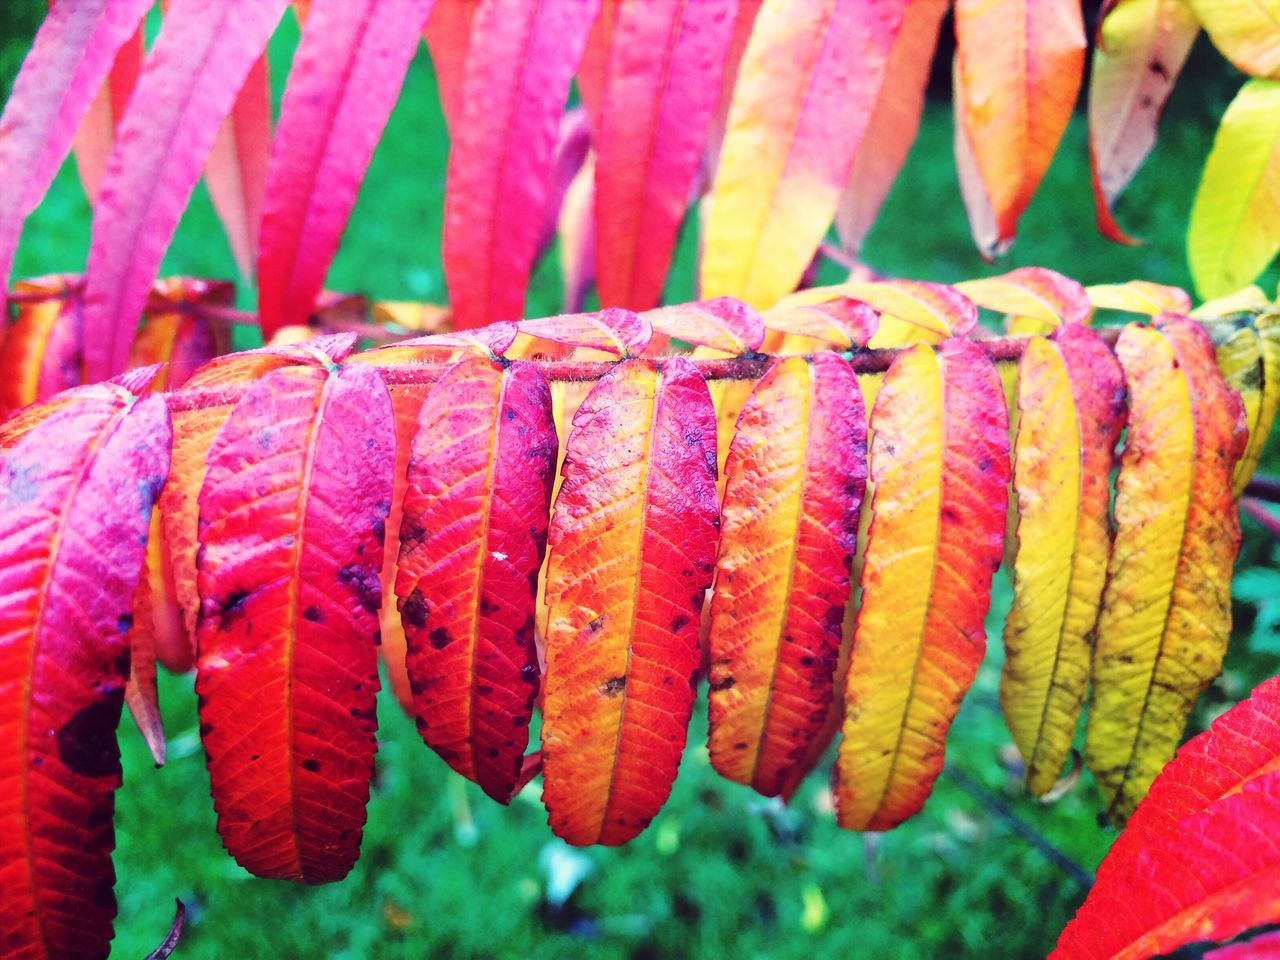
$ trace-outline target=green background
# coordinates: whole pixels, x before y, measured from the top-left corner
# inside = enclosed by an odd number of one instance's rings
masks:
[[[1037,957],[1045,954],[1085,893],[1079,873],[1093,871],[1114,835],[1096,820],[1101,804],[1090,777],[1053,806],[1028,800],[998,708],[999,636],[1010,593],[1006,571],[996,574],[986,662],[950,736],[947,768],[923,814],[886,835],[860,836],[835,829],[823,775],[816,774],[787,809],[715,776],[705,750],[705,693],[699,701],[687,751],[671,800],[649,830],[624,848],[572,850],[549,834],[536,781],[504,810],[444,767],[388,696],[380,703],[381,743],[362,858],[345,882],[315,889],[253,879],[223,854],[215,829],[189,677],[161,678],[171,761],[156,771],[128,720],[122,733],[126,784],[118,799],[118,930],[115,956],[140,958],[163,937],[177,895],[191,910],[178,957],[828,957]],[[1106,243],[1093,228],[1085,122],[1076,116],[1007,260],[986,266],[973,250],[956,183],[946,91],[934,90],[917,144],[862,253],[871,266],[892,275],[952,282],[1028,264],[1047,265],[1087,283],[1141,278],[1190,287],[1182,235],[1217,118],[1241,80],[1202,39],[1174,99],[1155,154],[1120,204],[1120,221],[1148,243],[1131,249]],[[448,143],[428,56],[421,50],[377,152],[329,280],[329,287],[384,298],[446,301],[438,245]],[[1280,549],[1248,520],[1235,589],[1237,629],[1226,670],[1196,709],[1193,731],[1280,667]],[[69,160],[27,227],[13,270],[16,277],[83,269],[91,215]],[[163,264],[162,273],[233,278],[236,268],[202,185]],[[0,4],[0,91],[7,90],[44,7],[42,0]],[[537,269],[527,313],[552,314],[560,308],[560,275],[553,254]],[[667,292],[672,301],[693,296],[695,237],[686,229]],[[298,33],[287,15],[270,48],[277,105]],[[1274,443],[1264,467],[1280,468]],[[241,304],[252,306],[252,290],[241,286]]]

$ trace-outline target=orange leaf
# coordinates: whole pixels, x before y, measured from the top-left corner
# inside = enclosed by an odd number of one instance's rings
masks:
[[[224,846],[241,865],[257,875],[313,883],[341,879],[358,856],[375,750],[378,620],[385,525],[392,495],[396,436],[390,397],[377,371],[363,365],[331,372],[319,367],[285,367],[256,382],[239,402],[208,451],[208,470],[199,496],[200,550],[198,561],[201,608],[196,688],[213,797]]]
[[[1016,0],[1010,3],[994,3],[989,0],[957,0],[955,11],[957,45],[956,66],[957,139],[966,138],[979,176],[974,180],[961,176],[967,205],[989,207],[993,216],[994,236],[984,236],[979,223],[972,224],[981,251],[986,257],[1003,253],[1014,240],[1017,222],[1043,178],[1071,115],[1081,81],[1086,46],[1079,0]],[[980,190],[983,197],[970,196]]]
[[[836,771],[835,789],[839,824],[850,829],[885,831],[919,811],[942,768],[945,736],[983,657],[991,577],[1002,561],[1009,469],[1007,415],[1001,382],[991,361],[971,342],[952,339],[937,351],[920,344],[901,354],[886,373],[871,416],[870,479],[876,484],[861,584],[862,591],[845,694],[846,713]]]
[[[506,804],[516,787],[528,738],[528,725],[540,678],[534,638],[534,608],[537,578],[544,556],[551,490],[558,449],[548,386],[534,366],[517,361],[505,370],[484,360],[457,363],[434,388],[421,409],[404,501],[396,595],[407,640],[407,663],[419,733],[453,769],[479,784],[495,800]]]
[[[666,800],[683,750],[699,667],[698,623],[704,594],[712,579],[718,514],[715,490],[715,417],[706,386],[691,362],[676,356],[657,364],[640,360],[624,361],[598,382],[575,414],[550,529],[546,595],[549,613],[543,726],[544,798],[553,832],[573,844],[622,844],[644,829]]]
[[[767,796],[777,795],[805,771],[800,767],[828,714],[846,604],[850,597],[849,571],[857,541],[858,521],[866,475],[866,422],[856,376],[845,361],[828,352],[809,361],[796,357],[779,362],[760,380],[741,413],[727,460],[722,526],[710,628],[710,757],[718,772]]]

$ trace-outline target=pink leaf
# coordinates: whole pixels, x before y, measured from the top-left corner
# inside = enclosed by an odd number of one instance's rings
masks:
[[[286,89],[268,174],[259,259],[259,310],[264,337],[269,339],[281,326],[304,323],[320,293],[370,159],[396,101],[434,0],[314,0]]]
[[[551,167],[560,113],[600,0],[533,0],[520,4],[483,0],[475,14],[457,124],[453,124],[444,216],[443,259],[455,324],[460,330],[499,320],[515,320],[523,314],[524,293],[545,222]]]
[[[594,313],[571,314],[520,321],[516,325],[520,333],[571,347],[595,349],[621,356],[641,355],[649,343],[653,332],[648,319],[626,310],[610,308]]]
[[[101,379],[124,367],[135,328],[161,260],[194,187],[219,127],[285,8],[287,0],[264,0],[251,4],[229,4],[216,0],[174,0],[155,45],[147,58],[104,175],[86,270],[85,360],[87,379]]]

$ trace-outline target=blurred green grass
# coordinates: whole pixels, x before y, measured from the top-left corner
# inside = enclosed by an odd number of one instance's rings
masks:
[[[224,854],[217,839],[189,677],[162,677],[163,708],[171,740],[169,765],[156,771],[128,720],[122,732],[126,783],[118,802],[118,957],[141,957],[161,939],[176,895],[190,906],[190,922],[177,957],[207,957],[726,957],[1042,957],[1085,893],[1071,874],[1013,831],[1002,807],[1086,871],[1095,868],[1113,835],[1096,822],[1100,801],[1089,777],[1052,807],[1032,802],[1023,794],[998,709],[999,637],[1010,589],[1004,571],[996,577],[988,659],[952,730],[945,773],[922,815],[886,835],[865,837],[836,830],[820,773],[786,810],[716,776],[706,760],[704,691],[672,798],[649,830],[625,848],[573,851],[550,835],[534,783],[504,810],[446,770],[387,695],[380,704],[381,748],[361,860],[345,883],[309,889],[251,878]],[[1179,88],[1157,152],[1121,203],[1121,221],[1149,243],[1129,249],[1105,243],[1093,229],[1084,123],[1075,119],[1007,261],[987,266],[973,250],[955,182],[949,109],[930,105],[918,143],[864,248],[864,257],[882,272],[950,282],[1026,264],[1048,265],[1087,283],[1142,278],[1190,287],[1182,238],[1198,175],[1231,84]],[[439,249],[447,138],[426,53],[416,60],[370,171],[329,281],[330,287],[385,298],[446,300]],[[1197,730],[1262,677],[1280,671],[1280,550],[1249,524],[1237,587],[1237,633],[1224,675],[1203,699],[1192,724]],[[15,265],[15,277],[83,269],[90,215],[69,161],[28,226]],[[201,185],[163,264],[165,274],[234,277],[229,250]],[[554,314],[560,306],[559,273],[551,257],[535,272],[527,313]],[[686,230],[667,291],[673,300],[693,295],[696,239]],[[272,72],[278,98],[298,32],[288,17],[272,44]],[[27,34],[0,46],[0,84],[10,81]],[[252,290],[241,289],[241,304],[252,306]],[[1267,464],[1278,469],[1274,443]]]

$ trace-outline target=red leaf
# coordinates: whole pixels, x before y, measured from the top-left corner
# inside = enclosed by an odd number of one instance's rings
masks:
[[[620,0],[607,4],[613,22],[609,31],[592,31],[592,41],[605,48],[591,58],[599,65],[598,71],[579,73],[584,102],[599,104],[592,116],[597,157],[595,178],[596,274],[601,304],[643,310],[655,306],[661,295],[679,227],[697,174],[711,119],[718,104],[720,82],[734,21],[737,0],[688,0],[655,4],[649,0]]]
[[[731,297],[722,297],[674,305],[646,311],[642,316],[663,339],[675,338],[696,346],[703,346],[736,356],[758,350],[762,345],[765,334],[765,326],[760,314],[752,307]]]
[[[828,352],[809,361],[796,357],[779,362],[761,379],[741,412],[727,460],[722,526],[710,628],[710,760],[719,773],[771,797],[782,792],[805,772],[804,762],[825,721],[834,693],[834,680],[866,475],[866,420],[857,378],[846,361]]]
[[[676,356],[657,364],[641,360],[625,361],[596,383],[574,416],[552,520],[546,586],[549,619],[543,726],[544,798],[553,832],[574,844],[621,844],[642,831],[666,800],[683,751],[699,667],[698,625],[704,594],[711,581],[718,521],[715,487],[715,415],[705,383],[690,360]]]
[[[259,310],[264,338],[269,339],[282,326],[305,323],[321,290],[372,155],[396,101],[434,0],[314,0],[290,73],[268,171],[259,260]]]
[[[259,226],[263,205],[271,141],[270,78],[265,52],[254,64],[236,99],[231,113],[222,123],[204,165],[205,180],[213,206],[226,231],[234,259],[242,277],[251,279],[258,252]]]
[[[558,449],[549,388],[534,366],[518,362],[503,370],[491,362],[475,359],[457,363],[432,391],[421,410],[409,468],[400,532],[401,546],[396,592],[408,650],[407,664],[420,734],[455,770],[478,783],[493,799],[506,804],[516,786],[528,737],[528,725],[540,675],[534,639],[534,606],[537,578],[544,554],[552,483]]]
[[[436,78],[441,106],[448,128],[452,131],[458,119],[467,59],[472,35],[472,24],[480,0],[445,0],[434,5],[424,31]]]
[[[524,292],[545,224],[551,165],[560,114],[600,0],[578,0],[572,3],[538,0],[512,6],[499,0],[482,0],[475,14],[457,122],[452,124],[444,219],[443,258],[455,325],[462,330],[494,321],[518,319],[523,313]]]
[[[236,95],[280,17],[288,0],[265,0],[252,4],[227,4],[218,0],[174,0],[155,44],[147,59],[125,116],[103,180],[88,259],[85,299],[86,373],[89,380],[102,379],[125,367],[133,333],[161,260],[194,187],[222,120],[230,113]]]
[[[133,402],[125,389],[101,388],[57,409],[6,452],[0,472],[0,669],[0,890],[0,954],[20,958],[106,956],[115,909],[111,860],[113,797],[121,777],[116,732],[129,666],[128,634],[132,596],[142,567],[152,504],[164,481],[171,435],[166,407],[157,397]]]
[[[54,4],[36,36],[14,83],[0,120],[0,176],[7,185],[0,193],[0,299],[8,287],[9,271],[25,219],[41,201],[69,149],[78,126],[111,67],[117,52],[134,32],[153,0],[60,0]]]
[[[516,325],[520,333],[567,346],[595,349],[624,357],[641,354],[648,345],[653,331],[647,318],[623,309],[610,308],[593,313],[571,314],[519,321]]]
[[[145,51],[144,24],[140,22],[133,34],[117,52],[108,77],[94,98],[77,129],[72,144],[81,182],[91,206],[96,206],[104,170],[114,144],[116,128],[123,116],[140,72]]]
[[[1164,768],[1099,869],[1097,883],[1059,939],[1053,958],[1138,958],[1167,953],[1192,941],[1223,940],[1280,917],[1280,677],[1261,684],[1250,698],[1233,707],[1206,731],[1186,744]]]
[[[201,609],[196,687],[219,832],[235,860],[256,875],[313,883],[341,879],[357,858],[373,766],[377,673],[376,650],[384,526],[391,505],[396,430],[388,392],[376,370],[355,365],[332,374],[319,367],[281,369],[256,382],[237,405],[208,452],[208,469],[199,498],[201,551],[198,560]]]

